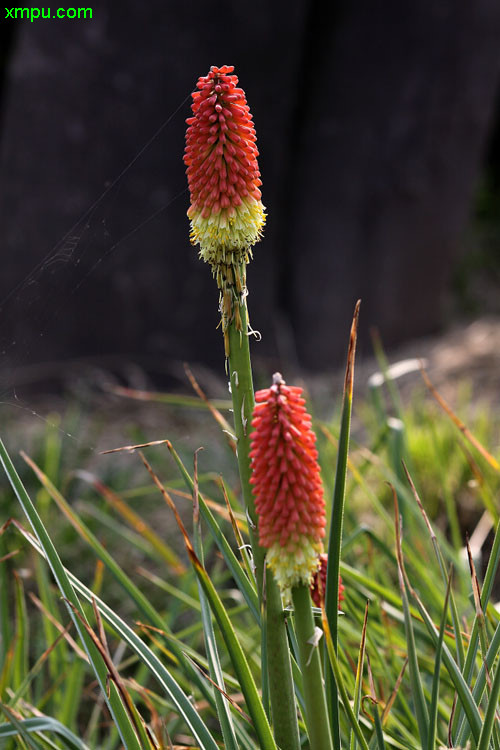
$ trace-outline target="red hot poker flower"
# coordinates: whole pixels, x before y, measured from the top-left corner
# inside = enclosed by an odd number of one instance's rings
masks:
[[[237,86],[238,78],[233,74],[234,66],[212,67],[207,75],[199,78],[192,105],[193,116],[187,120],[185,159],[191,202],[188,215],[191,220],[191,242],[200,245],[200,256],[211,264],[220,286],[224,286],[225,276],[220,267],[247,262],[250,248],[261,236],[265,218],[260,189],[261,182],[257,159],[258,154],[255,131],[244,91]]]
[[[318,565],[326,525],[325,506],[315,443],[316,439],[311,427],[311,418],[306,411],[301,388],[286,385],[280,374],[275,373],[272,387],[255,393],[256,403],[252,423],[254,430],[251,437],[252,482],[258,521],[260,545],[268,549],[267,561],[284,594],[292,587],[301,584],[309,585]]]
[[[319,569],[315,572],[310,589],[313,602],[317,607],[321,607],[325,594],[327,578],[327,568],[328,556],[326,553],[322,553],[319,558],[320,565]],[[341,577],[339,575],[339,592],[338,603],[339,607],[344,598],[344,588]]]

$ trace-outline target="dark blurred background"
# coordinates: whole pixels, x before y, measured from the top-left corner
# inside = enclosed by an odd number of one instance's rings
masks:
[[[362,297],[362,348],[369,349],[369,327],[377,327],[387,347],[443,328],[455,316],[500,311],[498,284],[500,277],[500,129],[498,100],[500,77],[500,3],[496,0],[393,0],[230,2],[101,0],[92,6],[92,20],[3,20],[1,26],[0,297],[0,380],[8,386],[14,368],[88,357],[107,362],[134,361],[159,378],[171,362],[185,359],[221,368],[222,348],[215,283],[188,241],[188,198],[182,158],[190,92],[212,64],[234,64],[255,119],[268,223],[249,270],[251,323],[264,335],[254,354],[276,366],[297,365],[317,371],[339,365],[344,358],[348,328],[356,298]]]

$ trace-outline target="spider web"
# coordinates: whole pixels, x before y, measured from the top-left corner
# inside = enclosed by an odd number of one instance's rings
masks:
[[[0,412],[14,408],[50,424],[49,419],[30,405],[31,397],[23,392],[23,378],[29,379],[30,361],[34,345],[50,331],[53,338],[57,320],[75,305],[75,298],[82,286],[88,283],[97,270],[110,263],[117,251],[124,252],[132,239],[137,236],[186,193],[187,189],[184,185],[158,209],[149,213],[139,206],[137,212],[142,218],[128,221],[128,226],[116,236],[107,228],[119,199],[120,190],[133,171],[184,108],[191,95],[189,94],[175,109],[66,233],[24,278],[0,301]],[[58,427],[65,436],[79,442],[79,438]],[[37,371],[43,370],[43,366],[35,365]],[[13,330],[19,333],[15,336],[11,335]]]

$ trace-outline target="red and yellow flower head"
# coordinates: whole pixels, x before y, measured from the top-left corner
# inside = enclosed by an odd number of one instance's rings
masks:
[[[200,256],[211,265],[220,288],[224,290],[227,284],[238,287],[245,281],[238,268],[249,260],[252,245],[260,239],[265,218],[260,189],[261,182],[257,159],[258,154],[255,131],[244,91],[238,87],[238,79],[233,73],[233,66],[212,67],[207,75],[199,78],[192,105],[193,116],[187,120],[185,159],[191,202],[188,214],[191,221],[191,242],[200,246]],[[240,295],[242,289],[235,288]]]
[[[313,575],[318,568],[326,522],[325,505],[318,461],[315,435],[311,428],[311,418],[306,410],[301,388],[286,385],[280,374],[275,373],[272,387],[255,393],[256,403],[252,424],[254,430],[251,437],[252,484],[258,521],[259,543],[267,549],[267,562],[285,595],[291,587],[302,584],[310,585]]]

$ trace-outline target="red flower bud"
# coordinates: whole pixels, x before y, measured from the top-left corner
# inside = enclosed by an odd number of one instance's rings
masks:
[[[320,566],[314,575],[311,586],[311,596],[315,606],[320,607],[325,597],[327,577],[327,568],[328,556],[326,553],[322,553],[319,558]],[[341,577],[339,575],[339,592],[338,603],[339,607],[344,598],[344,588]]]

